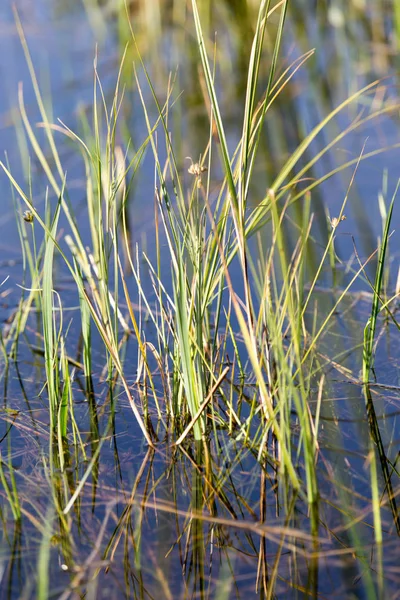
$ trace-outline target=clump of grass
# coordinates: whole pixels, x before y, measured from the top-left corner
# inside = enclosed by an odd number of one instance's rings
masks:
[[[184,424],[186,412],[192,421],[195,440],[205,439],[207,420],[200,410],[217,381],[223,382],[223,358],[209,355],[209,348],[218,349],[221,345],[218,328],[210,332],[211,317],[218,323],[225,322],[234,345],[233,314],[244,342],[243,348],[235,350],[237,364],[243,363],[243,351],[247,354],[256,385],[249,418],[244,422],[231,410],[242,437],[258,448],[259,460],[263,457],[269,432],[278,440],[281,476],[287,474],[295,490],[301,486],[294,467],[290,436],[290,413],[295,410],[300,422],[310,505],[317,500],[313,450],[315,446],[307,405],[310,385],[309,368],[313,361],[316,339],[309,339],[306,354],[304,341],[310,337],[303,317],[310,303],[312,288],[307,298],[303,298],[304,258],[309,238],[309,204],[305,203],[303,225],[294,255],[288,257],[282,229],[289,204],[306,196],[315,183],[303,192],[291,193],[296,184],[322,155],[326,148],[293,177],[293,169],[322,128],[341,110],[374,87],[374,83],[354,94],[327,117],[311,132],[277,175],[265,199],[252,211],[248,211],[248,195],[263,122],[273,101],[279,97],[279,91],[292,76],[290,70],[275,83],[275,75],[287,6],[284,1],[280,8],[280,20],[267,88],[257,105],[258,80],[265,29],[271,11],[270,2],[264,0],[260,5],[250,61],[241,141],[231,158],[226,138],[213,75],[210,68],[196,1],[192,2],[196,32],[210,103],[210,140],[204,156],[211,166],[215,129],[225,178],[215,207],[210,205],[209,180],[205,188],[201,178],[204,167],[193,170],[195,181],[187,204],[167,126],[170,92],[164,107],[160,105],[143,66],[159,114],[153,125],[138,77],[136,81],[149,134],[129,165],[125,165],[115,141],[119,112],[123,98],[119,93],[120,71],[110,112],[96,70],[94,91],[93,138],[86,143],[64,125],[52,126],[46,114],[21,26],[17,20],[53,160],[57,170],[56,175],[39,145],[25,112],[21,88],[19,97],[22,118],[35,152],[68,220],[73,237],[66,236],[73,263],[62,252],[80,293],[85,336],[85,363],[88,376],[90,369],[88,317],[89,312],[103,339],[109,355],[109,373],[116,369],[122,380],[126,382],[119,356],[119,326],[129,335],[129,328],[118,309],[119,277],[122,283],[139,349],[138,373],[142,373],[141,386],[152,389],[159,417],[163,417],[156,397],[154,379],[149,365],[148,352],[151,347],[138,327],[120,259],[120,225],[123,224],[124,248],[128,247],[127,231],[120,206],[126,202],[126,177],[138,168],[146,146],[152,147],[156,169],[156,209],[159,213],[170,256],[173,297],[167,295],[163,264],[149,265],[158,302],[156,311],[151,307],[141,283],[138,265],[129,254],[128,258],[141,298],[157,331],[158,351],[150,349],[158,364],[173,370],[164,378],[169,417]],[[93,248],[93,256],[83,246],[77,222],[66,199],[67,185],[54,138],[55,131],[60,131],[79,144],[85,166],[87,204]],[[51,375],[54,371],[53,357],[51,262],[54,249],[61,251],[53,228],[45,224],[6,166],[2,165],[14,186],[46,232],[43,277],[43,307],[49,392],[52,399]],[[255,289],[250,276],[249,240],[269,220],[272,224],[272,236],[268,255],[258,274],[258,284]],[[161,165],[160,144],[155,135],[160,126],[165,135],[166,163]],[[151,444],[150,436],[125,383],[135,415],[147,440]],[[232,279],[231,266],[236,259],[240,265],[242,279]],[[250,439],[255,417],[259,421],[258,434]],[[229,297],[231,312],[223,314],[225,297]],[[114,269],[114,290],[110,290],[110,269]],[[168,184],[168,175],[174,183],[174,199]],[[101,133],[103,118],[106,132],[104,147]],[[160,247],[160,232],[156,229],[156,248]],[[323,267],[326,251],[317,272]]]
[[[294,520],[294,507],[298,498],[307,506],[313,550],[318,552],[320,523],[319,448],[320,416],[325,380],[319,346],[342,299],[365,268],[362,264],[322,319],[313,296],[326,265],[335,261],[334,240],[344,214],[348,193],[317,258],[313,276],[306,283],[309,248],[315,248],[312,232],[311,196],[316,187],[339,169],[308,183],[314,165],[343,137],[374,117],[396,110],[387,106],[353,123],[310,159],[306,156],[320,132],[342,111],[374,91],[379,82],[369,84],[343,102],[315,127],[275,174],[264,197],[253,208],[251,192],[263,126],[283,90],[310,53],[277,75],[288,2],[283,1],[272,7],[268,0],[260,2],[249,61],[241,138],[235,148],[230,148],[217,92],[216,63],[209,60],[212,48],[204,34],[196,0],[191,0],[195,31],[207,96],[210,136],[200,159],[188,168],[192,178],[188,187],[177,158],[169,126],[174,91],[172,79],[164,104],[160,102],[146,69],[133,30],[132,43],[140,60],[141,74],[135,65],[134,76],[147,132],[140,147],[125,153],[116,141],[124,98],[121,81],[125,58],[124,53],[109,107],[95,64],[93,120],[83,122],[84,136],[78,136],[65,123],[51,124],[46,112],[21,26],[17,20],[51,157],[44,152],[26,115],[22,87],[19,93],[21,117],[36,157],[57,200],[51,221],[32,204],[31,194],[16,181],[8,164],[0,163],[12,185],[46,235],[42,253],[30,255],[33,290],[38,293],[43,322],[45,365],[51,423],[57,437],[61,471],[64,467],[63,442],[68,432],[68,407],[72,406],[71,386],[62,320],[56,327],[53,275],[53,258],[57,252],[69,270],[79,296],[85,378],[91,391],[92,349],[91,325],[95,326],[105,348],[107,377],[121,384],[146,442],[153,449],[161,437],[172,438],[175,451],[189,452],[204,469],[205,484],[198,471],[193,480],[192,502],[196,515],[189,521],[194,535],[193,558],[204,593],[204,541],[200,514],[205,504],[215,518],[214,495],[230,506],[222,491],[223,477],[218,480],[211,467],[211,448],[224,444],[239,444],[256,457],[264,478],[271,470],[276,480],[276,497],[288,527]],[[154,237],[155,259],[130,247],[126,210],[130,187],[146,151],[152,152],[154,163]],[[78,148],[83,162],[91,248],[86,247],[68,196],[68,180],[57,149],[56,134],[67,136]],[[371,319],[365,335],[363,383],[368,383],[392,203],[381,248]],[[273,11],[280,15],[266,87],[260,90],[260,74],[265,34]],[[102,440],[74,491],[64,495],[63,519],[71,511],[91,473],[95,473]],[[377,541],[381,543],[376,461],[370,464]],[[132,336],[137,346],[137,364],[123,362],[123,347]],[[211,192],[212,170],[217,159],[224,177],[215,198]],[[265,551],[263,540],[260,544],[259,580],[270,598],[264,561]],[[64,216],[69,228],[62,243],[57,237],[58,218]],[[290,536],[286,528],[278,534],[279,554]],[[150,291],[143,285],[142,271],[146,269],[153,287]],[[366,153],[340,167],[345,169],[369,157]],[[317,411],[313,414],[310,401],[315,397],[315,380],[318,386]],[[293,222],[291,210],[295,202],[300,207],[298,221]],[[25,318],[20,318],[14,339],[24,330]],[[317,592],[316,576],[311,576],[308,589]],[[260,500],[260,513],[265,520],[265,492]],[[8,497],[18,517],[18,508],[9,487]],[[278,577],[278,558],[271,575],[274,583]],[[36,297],[32,296],[25,305],[25,316]],[[135,372],[134,393],[127,380]],[[292,232],[291,249],[286,239],[288,228]],[[121,528],[130,517],[129,510],[120,522]],[[390,478],[381,460],[387,487]],[[253,250],[256,241],[261,249],[258,256]],[[48,586],[44,572],[41,585]],[[43,563],[49,558],[43,549]]]

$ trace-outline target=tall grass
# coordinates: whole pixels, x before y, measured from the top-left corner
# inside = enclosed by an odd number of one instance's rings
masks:
[[[55,256],[67,266],[79,299],[84,371],[88,393],[93,400],[92,364],[93,325],[105,348],[107,380],[120,383],[145,441],[153,449],[164,436],[195,463],[191,492],[192,515],[187,526],[192,540],[192,563],[200,597],[206,593],[205,550],[202,511],[207,507],[210,523],[220,524],[216,502],[233,515],[229,498],[224,491],[225,479],[213,471],[213,449],[226,445],[255,455],[261,470],[260,524],[266,520],[265,495],[267,475],[275,478],[276,501],[286,524],[273,534],[278,549],[269,587],[264,528],[259,546],[258,580],[267,598],[273,596],[282,549],[302,538],[296,528],[296,502],[304,503],[308,515],[313,559],[305,592],[316,597],[318,591],[316,558],[320,545],[321,503],[319,443],[321,403],[326,390],[322,344],[340,304],[355,281],[364,274],[368,259],[354,270],[346,286],[323,313],[317,302],[317,289],[323,274],[336,259],[334,243],[348,197],[344,199],[340,214],[327,224],[324,247],[318,247],[313,238],[312,195],[318,185],[337,172],[366,160],[372,153],[359,156],[316,180],[312,179],[313,167],[334,145],[369,120],[399,109],[389,105],[356,119],[310,159],[309,153],[318,135],[352,104],[368,99],[380,83],[370,83],[336,107],[311,130],[273,176],[264,197],[252,202],[252,184],[265,123],[291,79],[311,52],[278,73],[288,2],[260,1],[249,57],[240,140],[233,148],[228,138],[218,91],[217,50],[204,33],[199,2],[191,3],[209,121],[208,142],[198,162],[194,160],[183,176],[169,126],[175,101],[172,77],[164,101],[160,101],[140,53],[140,45],[132,28],[130,44],[124,51],[111,102],[107,100],[95,62],[92,123],[84,117],[80,136],[64,123],[51,124],[43,102],[21,24],[16,18],[46,136],[46,153],[26,113],[22,86],[19,91],[20,114],[35,156],[49,182],[49,214],[43,214],[33,205],[31,193],[16,181],[8,164],[0,163],[14,189],[45,234],[42,253],[31,252],[32,291],[39,295],[43,326],[45,366],[50,419],[57,443],[59,466],[65,472],[64,443],[70,429],[77,436],[63,320],[55,321],[56,308],[63,308],[54,289],[53,273]],[[155,258],[131,247],[127,214],[128,194],[147,151],[154,161],[154,227],[152,244]],[[124,96],[122,77],[131,47],[139,58],[133,73],[147,131],[140,145],[123,150],[118,140]],[[91,247],[86,246],[69,197],[68,179],[55,141],[61,133],[81,152]],[[368,388],[392,202],[381,246],[371,319],[365,333],[363,383]],[[93,450],[91,460],[76,485],[57,500],[60,518],[65,520],[79,499],[91,474],[96,485],[102,439]],[[382,543],[377,465],[373,448],[370,468],[376,543]],[[272,17],[279,16],[266,83],[260,77],[265,37]],[[383,445],[374,438],[397,527],[396,506]],[[46,529],[41,554],[40,595],[46,595],[49,533]],[[15,518],[19,518],[19,508],[1,465],[0,471]],[[135,338],[137,363],[122,359],[128,339]],[[216,162],[223,176],[216,194],[210,191]],[[116,528],[124,528],[132,516],[129,503]],[[64,218],[69,230],[61,241],[57,233],[59,219]],[[104,555],[113,554],[120,538],[116,532]],[[92,406],[91,432],[95,438],[100,429]],[[20,318],[11,342],[22,333],[27,320]],[[317,248],[313,269],[309,268],[308,255]],[[143,283],[144,269],[152,282],[150,291]],[[35,297],[31,296],[24,306],[26,316]],[[384,587],[381,567],[378,589],[382,594]],[[293,217],[293,206],[299,206],[297,221]],[[312,410],[317,388],[317,411]],[[134,388],[128,382],[134,373]]]

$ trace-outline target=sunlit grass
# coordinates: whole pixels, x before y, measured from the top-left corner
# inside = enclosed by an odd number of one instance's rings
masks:
[[[359,117],[311,156],[314,140],[343,112],[362,101],[367,102],[381,84],[377,81],[364,86],[324,116],[273,174],[268,188],[255,202],[252,193],[263,130],[290,81],[312,52],[279,71],[288,2],[259,2],[249,57],[239,142],[232,146],[219,99],[218,45],[212,46],[205,32],[204,4],[192,0],[191,6],[209,124],[208,141],[200,157],[181,165],[169,124],[179,99],[178,78],[171,77],[164,99],[160,101],[133,29],[123,54],[111,100],[105,92],[95,63],[92,121],[83,116],[79,135],[67,123],[50,123],[18,16],[17,21],[46,138],[46,151],[27,115],[22,86],[18,89],[21,118],[36,159],[47,179],[44,210],[34,203],[30,184],[19,184],[8,161],[0,163],[12,186],[25,265],[24,295],[7,338],[2,340],[3,352],[18,355],[18,344],[34,307],[40,315],[49,417],[49,467],[45,459],[47,481],[62,534],[67,565],[75,568],[70,590],[83,585],[96,573],[120,551],[120,540],[134,538],[134,562],[141,588],[147,559],[141,538],[145,508],[177,516],[177,542],[186,586],[205,598],[211,578],[210,538],[217,538],[225,562],[215,597],[226,598],[236,581],[223,528],[243,529],[243,553],[257,558],[255,585],[268,598],[273,598],[280,579],[281,560],[286,551],[292,553],[290,589],[318,597],[318,562],[328,538],[342,534],[323,521],[327,503],[321,470],[332,473],[320,453],[323,403],[329,392],[326,375],[327,368],[347,369],[321,349],[335,327],[335,316],[356,281],[367,280],[365,269],[374,254],[353,266],[344,289],[334,290],[330,307],[318,305],[318,288],[326,286],[327,273],[334,281],[338,260],[335,243],[359,164],[384,149],[364,154],[315,179],[314,165],[337,144],[368,121],[399,110],[391,103]],[[119,414],[115,414],[116,396],[129,402],[141,435],[149,448],[121,514],[114,514],[115,530],[101,551],[106,525],[99,531],[93,552],[80,571],[73,561],[71,514],[78,514],[90,488],[94,507],[102,453]],[[372,314],[365,331],[362,379],[347,378],[364,390],[371,434],[367,464],[373,530],[378,550],[377,579],[369,572],[363,585],[368,596],[384,594],[382,502],[388,496],[394,525],[399,528],[392,474],[397,473],[389,464],[374,414],[369,379],[373,364],[375,332],[379,311],[390,311],[392,298],[383,302],[381,294],[393,199],[385,222],[373,292]],[[62,293],[54,289],[55,258],[66,266],[79,302],[83,370],[90,425],[87,443],[75,413],[71,361],[66,349],[69,324],[65,321]],[[149,252],[131,246],[127,210],[130,189],[147,153],[154,163],[154,184],[148,195],[154,200],[154,227]],[[339,213],[326,222],[323,245],[315,239],[311,197],[327,177],[354,166],[353,175]],[[132,73],[141,107],[146,133],[140,143],[123,149],[119,141],[125,99],[123,79],[131,49],[137,58]],[[65,136],[81,155],[85,178],[86,224],[76,217],[69,194],[69,181],[57,147]],[[96,410],[92,377],[94,340],[102,341],[111,413],[102,429]],[[49,515],[40,529],[29,511],[30,519],[42,537],[38,558],[38,596],[48,597],[51,529]],[[363,555],[362,543],[357,527],[364,518],[339,504],[348,491],[338,478],[338,505],[351,541],[343,552]],[[14,520],[21,520],[21,507],[11,457],[0,463],[0,477]],[[171,456],[168,466],[173,500],[163,503],[156,495],[163,476],[155,476],[151,465],[157,452],[165,452],[164,441]],[[240,492],[231,475],[248,456],[253,464],[257,500]],[[266,88],[261,85],[264,38],[272,17],[276,23]],[[162,570],[156,568],[154,576],[166,598],[175,594]],[[295,576],[301,562],[307,563],[307,577],[301,581]],[[269,497],[276,503],[276,525],[270,523]],[[189,497],[184,510],[178,501],[183,488]],[[44,237],[39,249],[35,246],[38,227]],[[133,342],[136,351],[126,359],[126,347]],[[222,181],[212,181],[216,167],[222,174]],[[90,232],[90,246],[83,242],[83,232]],[[268,542],[274,549],[273,560],[268,561]],[[219,455],[233,465],[221,468]],[[59,234],[61,217],[69,229]],[[77,469],[72,483],[69,473],[74,462]],[[22,220],[22,201],[30,217]],[[109,502],[107,520],[115,506]]]

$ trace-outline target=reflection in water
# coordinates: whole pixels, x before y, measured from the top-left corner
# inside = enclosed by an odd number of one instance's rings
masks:
[[[357,446],[338,440],[338,423],[354,413],[353,407],[330,410],[326,401],[321,417],[323,428],[320,450],[322,460],[320,474],[319,526],[316,538],[309,534],[307,506],[301,496],[294,495],[288,504],[283,482],[275,479],[271,455],[261,470],[251,449],[234,447],[222,430],[217,439],[219,449],[210,454],[208,445],[173,449],[170,441],[144,453],[138,453],[138,438],[133,434],[128,406],[118,408],[118,427],[103,445],[90,479],[67,515],[62,512],[67,499],[71,497],[85,469],[76,443],[66,440],[64,449],[65,471],[60,473],[55,449],[52,468],[45,455],[49,440],[40,417],[40,403],[36,400],[30,408],[36,416],[36,430],[41,433],[39,443],[28,420],[29,410],[23,406],[13,429],[13,448],[24,447],[26,455],[36,453],[38,460],[28,459],[29,468],[18,469],[15,474],[22,518],[13,522],[7,516],[7,505],[3,503],[2,514],[5,535],[3,539],[3,589],[12,597],[20,597],[29,573],[37,568],[35,557],[48,561],[51,588],[63,598],[71,597],[72,590],[95,590],[95,597],[158,598],[161,590],[165,598],[210,597],[225,590],[226,598],[254,592],[255,582],[267,598],[273,583],[278,598],[298,590],[312,597],[329,596],[335,580],[335,591],[345,597],[352,592],[358,594],[372,577],[370,550],[373,536],[369,501],[363,494],[365,487],[362,465],[368,453],[368,441]],[[92,409],[87,405],[76,413],[85,447],[95,442],[91,431]],[[105,431],[113,417],[103,411],[108,402],[104,395],[105,407],[97,397],[98,410],[104,414],[97,424]],[[362,416],[353,418],[354,425],[364,437],[368,426]],[[5,476],[9,480],[12,462],[2,463]],[[354,548],[364,547],[364,555],[357,555],[359,567],[354,559]],[[381,509],[384,522],[390,523],[388,506]],[[388,531],[387,552],[397,542]],[[341,387],[336,398],[329,399],[333,407],[341,402]],[[79,406],[79,393],[77,389],[73,395]],[[352,437],[349,423],[345,435]]]
[[[4,364],[1,420],[1,598],[47,597],[47,590],[59,598],[235,598],[257,593],[261,598],[314,597],[373,597],[382,587],[369,473],[366,468],[374,459],[358,373],[361,367],[359,350],[371,299],[363,291],[346,295],[328,327],[310,364],[311,382],[309,410],[318,433],[318,497],[309,505],[305,490],[296,491],[278,474],[281,457],[276,439],[270,433],[262,455],[253,441],[263,439],[260,421],[241,427],[256,410],[253,383],[239,377],[208,405],[208,440],[176,447],[170,423],[160,425],[155,409],[145,403],[150,393],[131,370],[138,348],[124,336],[120,348],[135,398],[139,397],[157,450],[144,450],[141,436],[97,333],[90,341],[90,325],[81,334],[73,320],[79,300],[63,267],[58,262],[54,270],[55,286],[67,300],[69,354],[54,358],[64,369],[60,387],[70,415],[68,434],[55,440],[48,415],[39,296],[33,297],[25,328],[13,318],[11,327],[24,329],[24,338],[3,329]],[[319,122],[345,98],[377,78],[393,75],[330,122],[301,157],[282,184],[292,179],[292,201],[283,227],[289,256],[295,255],[298,224],[314,213],[313,246],[309,242],[308,280],[312,281],[330,234],[326,206],[335,226],[355,163],[304,196],[303,189],[344,163],[357,160],[368,137],[365,153],[398,143],[395,100],[398,35],[392,18],[395,3],[291,1],[277,76],[288,80],[267,115],[249,192],[249,210],[271,199],[266,195],[282,166]],[[112,103],[117,68],[130,35],[123,6],[119,11],[113,2],[37,2],[34,7],[23,0],[16,2],[50,113],[84,135],[92,150],[96,148],[92,103],[94,40],[100,40],[97,67],[107,102]],[[175,160],[185,179],[203,174],[194,167],[208,145],[210,110],[194,32],[190,3],[174,0],[167,2],[130,2],[129,11],[137,42],[161,103],[171,94],[168,128],[174,144]],[[322,273],[315,307],[304,316],[309,331],[317,330],[358,268],[358,256],[371,256],[382,227],[377,194],[392,195],[382,170],[396,171],[398,149],[360,164],[335,244],[342,266],[332,254],[332,271]],[[211,57],[216,38],[216,80],[228,143],[232,152],[241,138],[248,65],[259,2],[202,0],[199,5]],[[396,330],[383,322],[381,335],[390,332],[374,371],[386,381],[393,376],[393,387],[368,389],[375,406],[372,422],[379,432],[374,439],[384,450],[384,468],[375,465],[380,508],[387,592],[397,592],[397,421],[399,408]],[[15,108],[17,79],[24,80],[24,96],[31,123],[40,121],[10,9],[1,6],[1,73],[6,93],[0,99],[3,139],[11,160],[20,155],[21,172],[16,175],[31,186],[35,207],[43,203],[47,182],[39,164],[29,160],[25,135]],[[153,160],[143,153],[138,176],[130,183],[125,215],[130,222],[132,249],[137,242],[152,260],[160,251],[147,242],[153,226]],[[140,99],[130,66],[139,57],[130,43],[121,75],[122,100],[120,128],[116,133],[121,162],[129,163],[147,134]],[[151,392],[158,400],[157,410],[164,416],[163,401],[179,402],[178,383],[170,381],[150,327],[146,330],[147,309],[137,302],[149,350],[149,363],[160,376],[160,384]],[[82,165],[77,162],[71,138],[60,142],[60,154],[70,181],[68,199],[80,221],[87,217],[81,201],[88,193]],[[1,263],[1,273],[13,275],[12,284],[1,287],[4,319],[15,313],[21,294],[15,295],[15,282],[36,288],[21,277],[34,235],[24,222],[19,227],[25,250],[23,264]],[[3,175],[0,188],[10,201],[1,218],[5,261],[15,255],[13,199]],[[223,176],[217,155],[190,202],[192,224],[201,237],[202,191],[209,174],[215,188]],[[266,92],[279,10],[271,16],[260,71],[259,96]],[[292,407],[289,428],[298,476],[306,481],[307,465],[303,463],[299,419]],[[254,260],[263,262],[272,236],[269,223],[255,235]],[[218,348],[203,347],[221,364],[233,349],[225,339]],[[310,162],[347,126],[350,132],[308,169]],[[150,94],[146,102],[153,121],[158,115]],[[143,283],[152,291],[155,279],[142,273]],[[382,112],[379,120],[368,120],[372,111]],[[85,245],[91,243],[89,231],[82,230]],[[113,184],[96,179],[99,190]],[[95,263],[103,248],[92,248]],[[186,156],[194,157],[188,176]],[[241,420],[237,424],[229,395]],[[242,376],[248,367],[233,365]],[[6,340],[16,339],[10,352]],[[250,265],[257,280],[258,265]]]

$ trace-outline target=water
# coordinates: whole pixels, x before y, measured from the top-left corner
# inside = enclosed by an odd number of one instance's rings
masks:
[[[104,351],[99,335],[94,332],[92,382],[85,380],[81,367],[77,295],[68,273],[59,260],[56,275],[57,288],[64,298],[68,354],[75,358],[72,400],[77,425],[70,430],[77,443],[64,447],[62,468],[60,448],[49,440],[49,416],[40,330],[34,310],[28,319],[26,334],[19,344],[17,363],[2,364],[3,404],[0,435],[3,477],[0,503],[3,532],[0,538],[0,598],[36,598],[48,572],[50,598],[131,598],[223,598],[266,597],[261,590],[275,579],[276,598],[374,598],[375,552],[368,463],[370,435],[361,388],[356,380],[360,371],[362,330],[370,311],[369,286],[359,282],[345,299],[321,343],[321,361],[340,356],[340,368],[330,367],[320,413],[320,499],[318,542],[310,536],[308,506],[300,494],[291,522],[286,524],[284,484],[275,480],[274,451],[262,470],[239,434],[235,445],[221,429],[215,437],[208,460],[195,445],[177,449],[160,425],[156,453],[147,448],[122,388],[108,383]],[[251,198],[255,205],[264,196],[278,166],[321,119],[353,92],[376,78],[389,75],[387,92],[378,91],[333,121],[311,146],[308,160],[361,112],[361,107],[396,99],[396,58],[389,8],[370,15],[355,2],[343,23],[341,5],[312,7],[298,0],[291,5],[283,53],[283,66],[313,46],[318,50],[288,85],[265,128]],[[82,129],[81,108],[91,120],[93,91],[93,61],[98,41],[98,68],[107,101],[111,98],[126,31],[123,10],[119,18],[107,4],[98,11],[91,3],[17,0],[16,4],[45,101],[54,116],[73,128]],[[133,8],[131,16],[143,56],[160,98],[165,98],[169,71],[179,65],[176,97],[184,89],[170,120],[180,171],[186,173],[189,155],[195,163],[207,143],[209,123],[203,105],[197,50],[181,2],[171,3],[157,11],[157,3],[148,3],[145,9]],[[398,178],[399,150],[393,149],[360,164],[335,244],[344,265],[333,284],[329,273],[323,274],[319,303],[328,308],[349,280],[348,264],[357,268],[353,247],[365,258],[374,251],[383,226],[377,197],[382,190],[389,200]],[[16,178],[27,186],[28,152],[17,110],[18,81],[23,82],[24,100],[31,124],[41,121],[10,3],[0,5],[1,140]],[[245,76],[251,41],[252,13],[239,5],[230,13],[228,4],[220,1],[210,17],[210,31],[217,28],[222,67],[218,73],[220,100],[231,149],[240,138]],[[398,329],[382,322],[374,375],[379,385],[373,387],[375,406],[387,455],[392,459],[393,486],[399,436]],[[2,322],[10,318],[19,303],[23,264],[9,183],[2,173],[0,183],[3,198],[0,275],[9,278],[0,289]],[[310,175],[319,178],[345,160],[357,159],[366,143],[365,152],[398,143],[399,125],[394,115],[387,115],[350,134],[322,158]],[[133,240],[154,259],[155,251],[151,244],[153,226],[154,161],[149,151],[132,190],[129,212]],[[332,217],[338,215],[355,165],[320,186],[313,197],[317,239],[322,245],[327,237],[325,206]],[[59,148],[70,183],[70,199],[82,224],[86,220],[84,170],[73,145],[59,136]],[[382,505],[385,580],[388,597],[395,598],[398,590],[398,540],[389,503]],[[142,108],[130,74],[125,80],[124,127],[118,134],[122,147],[130,134],[136,147],[146,136]],[[47,182],[36,160],[32,160],[33,195],[38,206],[43,207]],[[129,371],[138,354],[134,339],[127,344],[125,361],[128,383],[134,388],[136,373]],[[92,470],[77,500],[66,515],[62,513],[90,464]],[[20,522],[14,520],[9,497],[13,498],[12,473],[22,515]],[[392,289],[397,275],[396,241],[393,237],[391,262]],[[319,374],[315,376],[311,411],[317,411]],[[212,174],[217,186],[222,173],[216,159]],[[399,210],[395,209],[393,228],[398,228]],[[151,279],[143,273],[144,284],[151,290]],[[299,424],[294,417],[292,425],[295,435]],[[82,227],[85,244],[91,239]],[[299,461],[298,470],[303,475],[305,466]],[[154,407],[149,413],[156,424]]]

